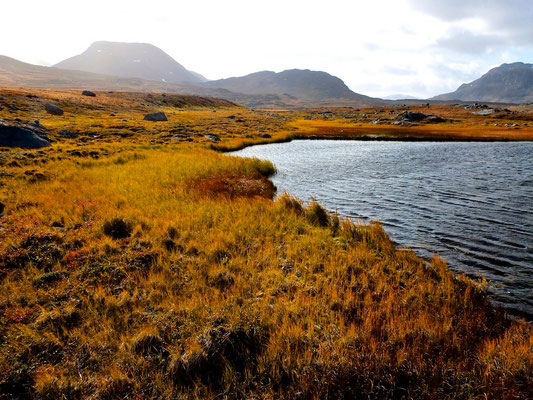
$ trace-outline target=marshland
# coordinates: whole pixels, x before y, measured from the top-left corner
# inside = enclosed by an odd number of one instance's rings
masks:
[[[530,398],[532,388],[533,332],[530,324],[493,303],[488,294],[491,283],[482,276],[466,275],[437,256],[422,258],[405,243],[398,248],[379,222],[351,219],[327,202],[303,201],[291,193],[276,192],[272,179],[277,167],[270,161],[227,155],[225,151],[258,144],[305,138],[504,141],[533,139],[533,111],[520,105],[484,117],[452,104],[433,105],[430,110],[447,121],[436,124],[422,122],[413,126],[393,125],[394,117],[405,112],[428,112],[425,105],[396,105],[390,108],[278,110],[248,109],[224,100],[156,93],[97,92],[95,97],[81,96],[78,90],[1,89],[0,118],[4,124],[36,128],[51,145],[39,149],[3,148],[0,155],[0,396],[4,398],[80,399],[171,398],[430,398]],[[145,114],[164,111],[168,121],[155,122],[143,120]],[[46,102],[60,106],[65,114],[55,116],[45,111]]]

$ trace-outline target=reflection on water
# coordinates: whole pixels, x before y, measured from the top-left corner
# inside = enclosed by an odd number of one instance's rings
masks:
[[[357,218],[380,220],[396,243],[413,248],[420,256],[428,257],[438,252],[452,268],[476,276],[480,274],[496,285],[491,288],[492,299],[517,313],[533,320],[533,143],[440,143],[344,141],[316,140],[256,146],[232,153],[241,156],[251,156],[274,161],[279,173],[273,178],[279,192],[288,191],[307,201],[313,195],[330,209],[337,209],[341,214]]]

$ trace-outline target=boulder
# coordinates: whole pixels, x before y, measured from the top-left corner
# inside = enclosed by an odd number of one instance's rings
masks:
[[[269,134],[265,133],[261,134],[259,134],[259,137],[264,138],[269,138],[273,137]]]
[[[0,124],[0,147],[17,147],[31,149],[35,149],[50,146],[50,143],[46,140],[38,136],[36,133],[29,129],[20,127]]]
[[[92,97],[96,97],[96,94],[94,92],[86,90],[83,90],[81,94],[84,96]]]
[[[66,138],[74,138],[78,137],[80,133],[79,132],[63,129],[59,131],[59,135]]]
[[[220,137],[218,135],[212,134],[206,134],[205,137],[206,138],[211,141],[216,143],[221,141]]]
[[[155,121],[157,122],[162,121],[166,121],[168,120],[164,112],[157,112],[155,113],[151,113],[144,116],[144,120],[151,121]]]
[[[45,110],[49,113],[55,115],[63,115],[64,111],[59,107],[50,103],[46,103],[45,106]]]
[[[427,120],[428,123],[442,123],[447,121],[446,119],[436,115],[428,115]]]
[[[423,120],[427,118],[427,115],[423,113],[417,112],[404,111],[396,116],[395,119],[397,120],[401,120],[409,122],[418,122]]]
[[[41,130],[47,130],[47,128],[43,125],[41,124],[39,120],[35,120],[34,122],[30,122],[30,125]]]

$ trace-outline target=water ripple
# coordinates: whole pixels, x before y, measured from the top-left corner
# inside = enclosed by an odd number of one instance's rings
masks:
[[[290,143],[250,147],[233,154],[272,160],[280,171],[273,179],[280,192],[288,191],[307,201],[312,196],[342,214],[355,218],[380,220],[395,242],[402,246],[409,246],[423,257],[429,257],[437,253],[446,260],[453,269],[475,276],[483,275],[494,284],[490,294],[496,303],[504,305],[517,314],[533,319],[533,143],[447,143],[312,141],[294,141]]]

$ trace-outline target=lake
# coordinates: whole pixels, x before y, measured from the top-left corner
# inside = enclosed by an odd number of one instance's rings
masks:
[[[447,261],[451,269],[476,277],[481,275],[491,282],[490,295],[494,302],[508,308],[511,313],[533,321],[533,142],[480,143],[468,142],[411,142],[299,140],[288,143],[255,146],[231,153],[235,155],[271,160],[279,171],[273,178],[279,193],[286,191],[307,201],[313,196],[329,209],[354,219],[379,220],[397,245],[413,248],[422,258],[438,254]]]

